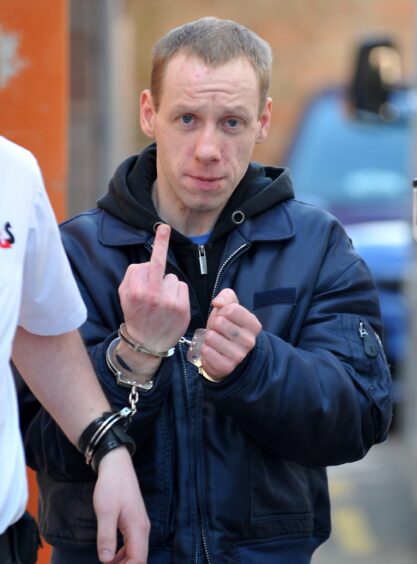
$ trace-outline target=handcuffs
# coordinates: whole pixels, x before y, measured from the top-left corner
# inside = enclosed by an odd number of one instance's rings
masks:
[[[143,352],[148,355],[163,358],[171,357],[174,353],[175,347],[170,348],[168,351],[160,352],[149,350],[140,343],[134,341],[130,336],[127,331],[125,323],[120,326],[118,333],[118,337],[113,340],[108,347],[106,353],[106,361],[109,368],[116,377],[117,384],[122,386],[132,388],[129,397],[130,408],[125,408],[130,410],[130,419],[136,414],[140,390],[147,391],[151,390],[154,384],[154,380],[147,380],[144,382],[138,382],[134,377],[135,373],[117,352],[117,347],[122,339],[130,348],[136,352]],[[201,347],[204,341],[206,329],[200,328],[195,331],[191,340],[181,337],[177,343],[188,345],[188,350],[186,354],[186,359],[196,367],[200,375],[210,382],[219,382],[206,373],[202,365],[201,356]]]

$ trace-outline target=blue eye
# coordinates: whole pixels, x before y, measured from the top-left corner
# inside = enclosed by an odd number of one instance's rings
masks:
[[[186,115],[181,116],[181,118],[180,118],[183,124],[188,125],[190,125],[193,121],[193,116],[189,114],[184,114]]]
[[[231,128],[236,128],[239,124],[240,123],[238,119],[234,118],[231,118],[226,121],[227,126]]]

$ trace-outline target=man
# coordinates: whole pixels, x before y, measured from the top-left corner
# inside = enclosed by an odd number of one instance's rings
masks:
[[[325,466],[361,459],[373,444],[386,439],[392,405],[390,377],[378,335],[381,327],[377,295],[367,267],[353,249],[341,225],[328,214],[295,200],[288,171],[249,163],[255,144],[266,139],[271,119],[271,101],[267,94],[271,64],[270,47],[254,33],[232,21],[204,18],[172,30],[155,45],[150,89],[141,94],[141,128],[156,143],[121,164],[97,208],[62,225],[65,247],[88,310],[88,320],[81,330],[101,385],[116,410],[139,398],[130,430],[138,446],[134,460],[151,524],[149,562],[273,563],[306,564],[330,531],[329,504]],[[90,491],[78,493],[81,476],[69,470],[76,465],[76,455],[54,431],[42,410],[26,425],[27,454],[39,477],[44,507],[41,530],[55,547],[55,563],[95,562],[90,546],[94,536],[84,530],[87,517],[94,522]],[[75,531],[71,546],[60,534],[66,526]],[[71,513],[63,515],[62,508],[71,503]],[[71,502],[76,491],[79,495],[77,507]]]
[[[27,499],[27,489],[24,458],[18,418],[16,395],[10,365],[10,358],[13,346],[13,359],[29,386],[75,445],[83,435],[89,441],[85,428],[95,429],[94,420],[111,410],[95,377],[77,328],[86,318],[85,308],[73,278],[61,242],[57,225],[43,186],[43,182],[35,159],[29,152],[0,136],[0,183],[1,187],[0,230],[1,329],[0,356],[0,559],[2,564],[35,563],[38,536],[28,515],[22,517]],[[115,434],[108,444],[109,433],[103,433],[102,441],[97,441],[97,449],[91,460],[97,462],[98,476],[94,492],[94,502],[98,523],[97,545],[101,562],[114,561],[117,525],[126,540],[125,561],[133,564],[146,561],[148,520],[128,451],[123,445],[131,442],[121,432],[117,438]],[[100,449],[100,458],[95,457]]]

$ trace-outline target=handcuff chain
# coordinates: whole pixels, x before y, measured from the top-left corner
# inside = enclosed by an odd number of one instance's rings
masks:
[[[180,344],[184,344],[188,346],[190,346],[192,342],[192,340],[188,339],[184,336],[180,338],[178,342]]]
[[[132,417],[136,414],[137,410],[137,404],[139,400],[139,394],[136,388],[136,386],[132,386],[131,392],[130,392],[129,396],[129,400],[131,408],[131,413],[130,417]]]

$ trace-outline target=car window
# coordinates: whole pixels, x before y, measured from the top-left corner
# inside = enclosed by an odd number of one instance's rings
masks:
[[[405,118],[391,122],[353,120],[347,115],[340,97],[335,95],[329,95],[318,99],[311,107],[295,141],[288,162],[295,188],[297,198],[330,209],[346,206],[367,206],[372,205],[378,208],[393,206],[392,212],[394,216],[408,215],[410,207],[409,169],[411,138],[409,122]]]

